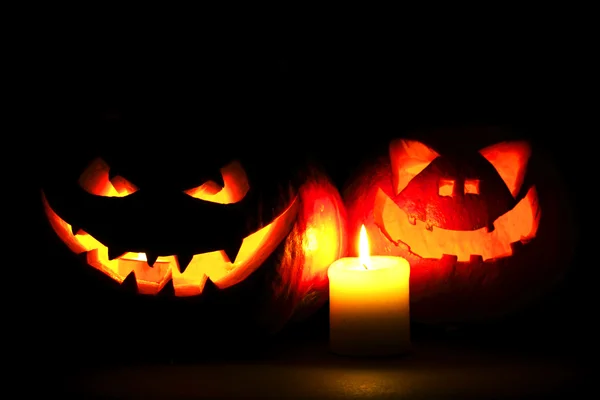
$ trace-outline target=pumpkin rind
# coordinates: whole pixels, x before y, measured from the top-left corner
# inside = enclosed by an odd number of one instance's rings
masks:
[[[203,341],[219,343],[234,342],[244,346],[260,337],[277,332],[289,321],[306,318],[325,303],[328,293],[326,270],[333,261],[344,255],[346,250],[345,215],[342,199],[337,189],[320,169],[306,165],[298,171],[297,176],[292,175],[286,180],[272,181],[273,187],[261,194],[265,201],[261,203],[259,197],[257,212],[246,213],[243,223],[265,227],[272,215],[287,215],[280,230],[286,232],[281,241],[275,243],[275,248],[265,251],[257,268],[248,275],[237,277],[230,284],[223,280],[207,281],[200,295],[183,297],[172,279],[167,279],[149,296],[140,296],[140,281],[133,275],[113,277],[88,266],[87,273],[92,281],[104,282],[89,301],[100,302],[103,311],[81,316],[82,324],[99,318],[108,327],[92,333],[94,337],[101,338],[105,329],[118,330],[137,337],[144,331],[156,330],[156,334],[172,337],[180,332],[184,336],[192,335]],[[52,226],[71,251],[82,254],[84,262],[89,264],[93,251],[87,252],[74,238],[69,226],[57,223],[51,203],[44,198],[43,203]],[[159,327],[153,322],[165,317],[174,322],[172,327]],[[185,352],[200,351],[199,346],[190,345],[195,349],[184,350],[185,343],[170,344]],[[152,268],[146,268],[151,272],[161,264],[161,254]],[[84,288],[90,282],[82,281],[75,284]],[[262,185],[268,185],[270,181],[266,180]]]
[[[570,220],[563,196],[555,193],[560,187],[560,178],[551,162],[540,156],[531,158],[525,178],[516,176],[512,182],[520,179],[523,186],[513,201],[511,195],[517,185],[506,185],[504,191],[493,190],[479,208],[466,208],[463,216],[452,203],[428,203],[431,192],[418,185],[456,175],[455,166],[465,165],[441,150],[425,161],[425,166],[409,174],[408,168],[415,167],[404,160],[398,162],[385,155],[366,163],[349,182],[344,191],[348,220],[348,237],[357,237],[360,226],[364,224],[368,232],[372,254],[403,256],[411,263],[411,316],[418,322],[460,322],[485,320],[508,314],[525,306],[548,291],[564,276],[572,254]],[[475,244],[442,241],[432,242],[432,238],[446,230],[456,238],[473,237],[494,234],[492,224],[506,219],[511,213],[523,212],[529,229],[518,231],[512,226],[504,232],[515,232],[509,242],[503,232],[496,232],[497,240],[503,247],[503,253],[481,252],[473,254],[468,250],[476,248]],[[408,244],[397,240],[385,228],[385,215],[388,219],[402,216],[422,231],[405,237]],[[488,168],[493,166],[477,155],[478,147],[463,146],[472,150],[472,158],[479,161],[467,166],[482,179],[496,179]],[[512,147],[502,144],[497,146],[517,151],[520,144],[514,142]],[[387,210],[397,207],[398,213],[381,213],[382,203]],[[402,178],[403,170],[410,175],[409,179]],[[355,255],[355,249],[349,247],[349,252]],[[467,150],[460,154],[466,158]]]

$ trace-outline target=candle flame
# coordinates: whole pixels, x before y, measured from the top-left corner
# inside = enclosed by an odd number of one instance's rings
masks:
[[[364,225],[362,225],[360,230],[359,243],[359,258],[360,262],[364,267],[368,269],[371,265],[370,254],[369,242],[366,229]]]

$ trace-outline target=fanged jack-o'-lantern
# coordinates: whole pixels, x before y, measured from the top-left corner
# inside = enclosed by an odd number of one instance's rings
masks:
[[[173,187],[168,179],[158,180],[147,171],[133,171],[130,179],[126,171],[131,170],[97,157],[80,175],[79,179],[55,181],[43,189],[43,204],[52,228],[72,252],[83,255],[88,266],[109,277],[123,289],[142,295],[172,298],[190,297],[195,298],[224,293],[244,285],[255,275],[261,276],[262,286],[253,285],[247,301],[264,301],[262,319],[266,319],[269,330],[275,331],[291,318],[309,314],[322,305],[327,296],[326,268],[345,252],[345,216],[339,192],[317,168],[306,168],[293,177],[278,181],[268,177],[274,173],[256,170],[252,163],[226,158],[208,167],[192,161],[186,175],[195,176],[198,184],[188,188]],[[160,158],[151,162],[160,168]]]
[[[527,141],[511,141],[494,144],[476,151],[464,151],[444,154],[417,140],[397,139],[389,144],[389,155],[362,171],[344,191],[349,221],[349,235],[353,235],[363,222],[369,232],[373,254],[396,255],[407,258],[411,265],[411,314],[415,320],[426,322],[460,322],[485,319],[510,312],[556,276],[557,267],[547,246],[552,242],[543,237],[545,233],[555,234],[556,227],[540,225],[545,217],[535,182],[526,179],[532,149]],[[548,232],[539,232],[542,227]]]

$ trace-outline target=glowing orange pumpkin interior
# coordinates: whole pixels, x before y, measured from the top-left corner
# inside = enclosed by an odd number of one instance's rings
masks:
[[[511,244],[517,242],[527,242],[536,236],[541,214],[536,190],[533,185],[521,200],[510,210],[494,221],[494,230],[490,232],[485,228],[468,231],[449,230],[427,226],[425,222],[413,219],[402,209],[380,188],[377,193],[375,203],[375,221],[386,237],[397,245],[404,244],[414,254],[423,258],[439,259],[444,255],[456,255],[459,261],[469,261],[472,256],[480,256],[485,260],[510,256],[512,252]],[[420,142],[408,140],[396,140],[390,146],[390,155],[393,177],[393,189],[397,195],[406,187],[411,180],[428,166],[439,154]],[[530,153],[529,145],[524,142],[502,142],[479,151],[496,169],[513,196],[517,196],[522,186]],[[439,179],[439,196],[453,196],[453,181],[446,179]],[[479,194],[479,180],[466,180],[464,187],[465,193]]]
[[[139,292],[143,294],[157,294],[170,279],[172,281],[176,296],[188,296],[201,294],[208,277],[219,288],[229,287],[242,281],[261,265],[289,233],[294,224],[298,210],[298,202],[295,198],[287,209],[268,225],[246,237],[235,260],[230,260],[224,251],[216,251],[194,255],[184,272],[180,272],[177,256],[159,257],[152,267],[147,264],[145,253],[127,253],[113,260],[109,260],[107,247],[83,230],[72,232],[72,226],[58,216],[43,196],[43,202],[46,214],[54,231],[71,250],[78,254],[87,252],[87,263],[121,284],[132,273],[135,278]],[[249,186],[244,170],[239,163],[234,162],[221,169],[224,184],[222,188],[214,182],[210,181],[197,188],[186,191],[188,195],[204,200],[222,204],[239,202],[247,193]],[[119,175],[109,180],[109,167],[102,159],[97,159],[82,174],[79,181],[81,187],[93,195],[123,197],[135,192],[138,188]]]

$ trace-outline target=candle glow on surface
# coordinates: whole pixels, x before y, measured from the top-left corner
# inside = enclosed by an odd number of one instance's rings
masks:
[[[401,354],[409,350],[410,346],[409,291],[410,264],[404,258],[387,256],[371,256],[366,229],[363,224],[359,237],[359,257],[347,257],[335,261],[328,270],[330,289],[330,347],[333,352],[345,355],[375,356]]]

